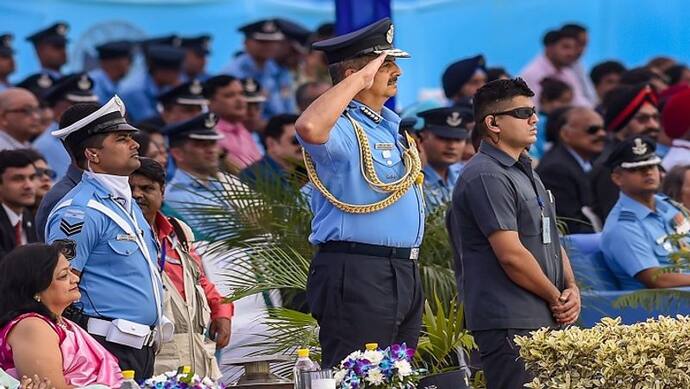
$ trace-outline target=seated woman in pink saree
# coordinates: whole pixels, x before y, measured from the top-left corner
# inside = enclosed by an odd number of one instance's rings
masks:
[[[0,259],[0,342],[0,367],[14,377],[26,376],[31,377],[35,375],[49,379],[55,389],[64,389],[99,384],[118,389],[123,380],[117,359],[78,325],[62,317],[63,311],[73,302],[81,298],[78,287],[79,277],[71,271],[68,260],[62,253],[63,248],[59,242],[53,245],[33,244],[19,247]]]

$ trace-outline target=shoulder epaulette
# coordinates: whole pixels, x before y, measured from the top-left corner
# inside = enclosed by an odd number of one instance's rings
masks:
[[[628,211],[623,210],[622,212],[621,210],[618,216],[618,221],[629,221],[634,222],[638,221],[638,220],[634,212]]]

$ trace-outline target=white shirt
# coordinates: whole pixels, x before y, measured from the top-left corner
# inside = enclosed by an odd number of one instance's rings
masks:
[[[30,142],[25,142],[23,143],[17,140],[4,131],[0,129],[0,150],[9,150],[24,149],[32,147]]]
[[[592,103],[585,96],[582,85],[576,72],[570,67],[557,69],[542,52],[526,66],[520,73],[521,77],[525,80],[530,88],[535,94],[535,104],[538,108],[538,103],[541,93],[541,87],[540,82],[547,77],[551,77],[562,81],[569,85],[573,92],[573,98],[572,105],[577,106],[592,107]]]
[[[661,165],[667,172],[675,166],[682,165],[690,165],[690,141],[686,140],[679,139],[675,139],[672,143],[671,147],[669,151],[663,159]]]
[[[7,206],[6,204],[2,203],[2,207],[3,207],[13,229],[16,228],[17,223],[22,223],[23,219],[23,215],[15,213],[12,209]],[[21,230],[22,232],[21,241],[18,246],[27,244],[28,242],[26,232],[23,225]],[[12,237],[14,241],[14,231]]]

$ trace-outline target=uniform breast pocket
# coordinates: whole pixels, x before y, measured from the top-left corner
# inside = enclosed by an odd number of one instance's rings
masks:
[[[535,197],[519,200],[518,223],[519,233],[528,236],[533,236],[541,233],[541,209]],[[550,222],[554,223],[556,221],[553,220]]]
[[[115,254],[122,256],[129,256],[133,254],[139,250],[139,246],[135,241],[127,240],[122,240],[112,239],[107,242],[109,246]]]
[[[380,179],[384,182],[391,182],[400,179],[404,172],[404,168],[400,154],[397,149],[387,150],[377,150],[372,147],[372,156],[374,163],[374,168]]]

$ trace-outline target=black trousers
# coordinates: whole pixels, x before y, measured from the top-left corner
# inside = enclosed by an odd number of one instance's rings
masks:
[[[378,343],[380,348],[384,348],[392,344],[405,342],[409,347],[416,347],[420,332],[424,298],[420,281],[417,262],[409,259],[388,258],[364,255],[318,252],[312,261],[307,284],[307,300],[312,314],[320,326],[319,340],[322,348],[322,367],[333,367],[353,351],[363,349],[366,343]]]
[[[523,336],[528,335],[531,330],[524,329],[499,329],[495,330],[472,331],[472,335],[479,348],[482,367],[484,372],[487,385],[487,389],[520,389],[524,388],[524,384],[529,382],[534,378],[525,368],[524,362],[519,356],[519,348],[513,340],[516,335]]]

